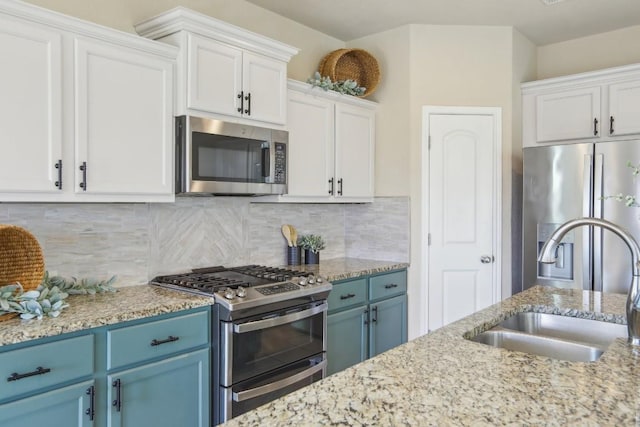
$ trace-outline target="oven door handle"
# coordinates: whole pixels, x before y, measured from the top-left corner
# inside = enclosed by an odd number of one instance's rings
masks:
[[[328,310],[328,305],[326,302],[309,309],[285,315],[267,319],[239,324],[234,324],[233,327],[235,333],[243,333],[252,331],[265,329],[276,326],[294,322],[303,319],[307,318],[324,311]]]
[[[234,402],[240,402],[265,395],[284,388],[295,383],[312,376],[326,367],[327,361],[323,360],[322,362],[294,375],[281,380],[248,390],[239,392],[233,392],[232,397]]]

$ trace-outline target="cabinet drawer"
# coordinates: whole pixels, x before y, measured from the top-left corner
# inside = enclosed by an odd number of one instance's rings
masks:
[[[57,384],[92,375],[94,368],[94,335],[89,335],[81,336],[0,353],[0,381],[4,384],[0,389],[0,401],[15,396],[30,392]]]
[[[328,299],[328,311],[330,312],[354,305],[366,303],[367,295],[366,279],[358,279],[336,284],[335,283]]]
[[[107,369],[112,369],[158,357],[165,356],[209,343],[209,319],[208,312],[199,312],[187,315],[107,331]]]
[[[370,278],[370,289],[369,289],[371,301],[385,298],[406,293],[407,283],[406,270],[380,275]]]

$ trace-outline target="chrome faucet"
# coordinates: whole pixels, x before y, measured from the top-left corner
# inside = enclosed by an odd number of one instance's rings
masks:
[[[630,249],[632,260],[632,279],[627,299],[626,307],[627,325],[629,341],[632,345],[640,345],[640,301],[639,297],[640,293],[640,248],[637,242],[629,232],[615,224],[609,221],[597,218],[586,217],[570,220],[558,227],[544,244],[537,261],[544,263],[552,263],[556,262],[556,249],[567,232],[579,226],[596,226],[611,231],[622,239]]]

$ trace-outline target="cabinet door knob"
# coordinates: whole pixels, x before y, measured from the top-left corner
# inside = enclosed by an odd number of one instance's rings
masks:
[[[481,263],[486,264],[488,264],[494,262],[494,257],[489,255],[484,255],[480,257],[480,259]]]

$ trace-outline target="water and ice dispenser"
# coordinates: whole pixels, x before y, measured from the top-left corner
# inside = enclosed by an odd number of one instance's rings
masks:
[[[556,256],[556,263],[552,264],[547,264],[538,262],[538,278],[544,278],[566,280],[570,281],[574,279],[574,271],[573,267],[574,263],[574,232],[568,232],[557,247]],[[537,226],[537,255],[539,255],[544,244],[552,234],[561,224],[547,223],[539,223]]]

